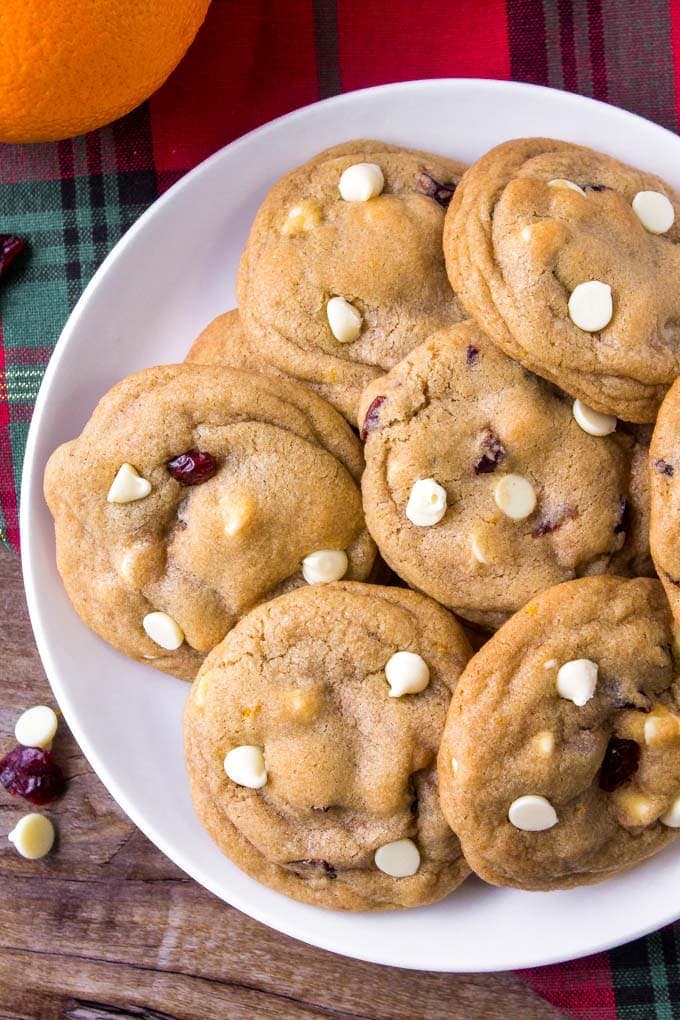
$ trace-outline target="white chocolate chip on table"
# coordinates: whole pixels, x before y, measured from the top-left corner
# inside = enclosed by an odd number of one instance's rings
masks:
[[[445,515],[447,508],[447,492],[434,478],[417,479],[411,490],[405,512],[408,519],[415,525],[419,527],[428,527],[437,524]]]
[[[543,831],[552,828],[558,821],[557,813],[552,805],[545,797],[537,795],[523,795],[511,803],[508,813],[508,819],[515,827],[524,831],[535,832]]]
[[[587,659],[579,659],[569,661],[563,664],[558,671],[556,684],[558,693],[562,698],[572,701],[577,707],[582,707],[594,696],[598,677],[598,665],[592,661]]]
[[[362,162],[347,167],[341,175],[339,182],[339,189],[342,200],[350,202],[363,202],[380,195],[384,187],[384,175],[379,165],[372,163]]]
[[[177,650],[184,642],[184,632],[177,622],[167,614],[161,611],[153,611],[145,616],[142,622],[143,627],[149,638],[161,647],[169,651]]]
[[[118,470],[108,492],[107,499],[109,503],[123,504],[136,501],[145,498],[151,491],[151,483],[140,475],[134,466],[128,463],[123,463]]]
[[[54,844],[55,834],[54,827],[50,819],[40,813],[31,813],[20,818],[13,830],[9,833],[8,838],[21,856],[31,860],[37,860],[48,854]]]
[[[587,433],[593,436],[600,437],[606,436],[614,432],[617,426],[617,418],[612,415],[604,414],[593,409],[578,399],[575,399],[573,405],[573,416],[579,426]]]
[[[53,709],[47,706],[41,705],[27,709],[19,718],[15,726],[15,736],[18,743],[24,746],[49,750],[57,730],[58,722],[57,716]]]
[[[406,694],[412,694],[419,693],[426,689],[430,681],[430,674],[428,666],[422,657],[415,653],[407,651],[398,651],[391,656],[385,667],[385,674],[390,687],[389,697],[398,698]]]
[[[673,206],[669,199],[661,192],[647,190],[638,192],[634,197],[632,203],[633,210],[647,231],[654,234],[662,234],[667,232],[673,225],[675,218],[675,214]]]
[[[224,761],[224,771],[231,780],[239,785],[253,789],[262,788],[266,783],[268,778],[263,751],[261,747],[254,745],[241,745],[230,750],[226,755]]]
[[[341,343],[350,343],[356,340],[360,334],[362,326],[362,315],[351,303],[341,296],[334,296],[328,300],[326,308],[327,319],[331,332],[337,341]]]
[[[593,280],[578,284],[572,292],[568,301],[568,312],[573,323],[580,329],[587,332],[597,332],[605,328],[612,319],[613,311],[613,305],[611,287],[607,284],[600,281]]]
[[[521,520],[531,515],[536,507],[536,495],[533,486],[529,480],[517,474],[508,474],[500,477],[494,488],[494,499],[497,506],[505,515],[514,520]]]
[[[385,844],[375,851],[374,860],[378,869],[391,877],[398,878],[408,877],[416,874],[420,866],[420,853],[414,842],[409,837]]]
[[[349,563],[345,550],[317,550],[306,556],[302,562],[302,573],[305,580],[309,584],[328,583],[339,580],[346,575]]]

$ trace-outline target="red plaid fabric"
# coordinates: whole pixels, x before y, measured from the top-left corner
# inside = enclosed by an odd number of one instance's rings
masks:
[[[85,137],[48,145],[0,147],[0,232],[26,235],[32,246],[31,259],[3,284],[0,311],[0,540],[18,548],[17,494],[27,427],[42,372],[69,311],[104,255],[154,198],[216,149],[275,116],[332,94],[391,81],[433,77],[466,76],[522,80],[574,91],[622,106],[676,130],[680,113],[680,0],[449,0],[448,5],[434,0],[361,0],[213,0],[207,19],[188,55],[161,90],[130,116]],[[675,926],[621,949],[569,964],[521,973],[534,989],[568,1014],[591,1020],[680,1016],[680,926]]]

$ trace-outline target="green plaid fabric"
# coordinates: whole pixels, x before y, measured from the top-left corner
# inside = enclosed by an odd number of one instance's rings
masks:
[[[87,136],[54,144],[28,147],[0,146],[0,188],[1,232],[19,234],[29,242],[30,254],[4,279],[0,297],[0,542],[18,548],[17,497],[29,422],[44,370],[63,325],[91,276],[111,248],[156,197],[159,190],[149,141],[148,110],[144,107],[114,125]]]

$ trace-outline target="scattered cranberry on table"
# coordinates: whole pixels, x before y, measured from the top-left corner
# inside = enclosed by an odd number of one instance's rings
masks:
[[[4,276],[10,268],[20,256],[28,251],[28,244],[24,239],[14,235],[8,234],[0,234],[0,279]]]
[[[20,796],[35,805],[43,805],[53,802],[65,792],[66,781],[63,771],[50,751],[39,748],[17,746],[0,760],[0,782],[9,793],[15,796]]]

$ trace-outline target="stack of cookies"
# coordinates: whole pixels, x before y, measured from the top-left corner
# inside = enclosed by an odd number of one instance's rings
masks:
[[[256,215],[238,270],[238,307],[208,324],[181,365],[150,368],[123,380],[102,399],[81,435],[52,454],[44,487],[55,520],[59,569],[76,611],[95,632],[127,656],[192,682],[185,715],[185,752],[195,811],[215,842],[243,871],[291,897],[334,909],[378,910],[426,904],[448,895],[473,871],[488,882],[525,889],[564,888],[601,880],[658,852],[680,832],[680,652],[673,618],[680,620],[680,262],[680,197],[664,181],[580,146],[548,139],[521,139],[498,146],[469,168],[451,159],[371,141],[348,142],[322,153],[275,184]]]

